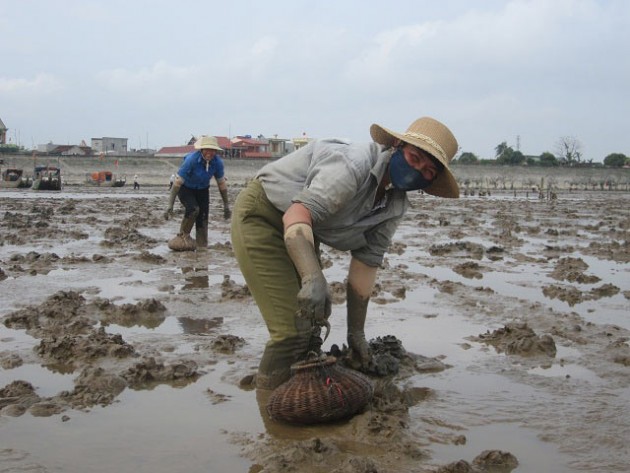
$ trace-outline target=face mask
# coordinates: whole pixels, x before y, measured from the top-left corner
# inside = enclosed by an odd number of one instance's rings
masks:
[[[423,189],[429,186],[433,181],[426,180],[421,173],[409,165],[406,160],[402,149],[397,149],[392,155],[389,166],[390,181],[395,188],[400,190],[407,191]]]

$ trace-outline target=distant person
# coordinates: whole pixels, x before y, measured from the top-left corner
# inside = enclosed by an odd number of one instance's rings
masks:
[[[172,174],[169,181],[169,190],[171,190],[173,186],[175,179],[175,174]]]
[[[134,186],[134,190],[138,190],[140,189],[140,185],[138,179],[138,174],[134,175],[134,183],[133,181]]]
[[[208,242],[209,192],[210,181],[213,177],[216,181],[223,201],[223,215],[226,220],[231,217],[228,200],[228,191],[224,173],[224,162],[218,154],[222,150],[214,136],[204,136],[195,142],[194,146],[197,151],[192,152],[186,155],[176,175],[170,193],[168,207],[164,215],[167,220],[172,216],[176,196],[185,208],[185,212],[178,235],[169,241],[169,248],[175,251],[191,251],[196,249],[206,249]],[[195,240],[191,239],[190,232],[195,225]]]
[[[446,126],[435,119],[424,117],[413,122],[403,134],[373,124],[370,130],[373,143],[355,143],[338,139],[317,140],[261,168],[236,199],[231,224],[232,245],[243,276],[258,306],[270,335],[260,362],[255,385],[260,389],[274,389],[289,378],[292,364],[305,359],[310,351],[318,352],[321,346],[320,327],[328,324],[332,302],[330,289],[322,270],[319,254],[320,242],[351,255],[347,280],[347,340],[353,367],[369,371],[373,365],[372,355],[364,333],[368,303],[374,287],[378,267],[382,264],[395,232],[409,205],[407,192],[421,190],[436,197],[459,197],[458,185],[448,167],[458,148],[456,139]]]

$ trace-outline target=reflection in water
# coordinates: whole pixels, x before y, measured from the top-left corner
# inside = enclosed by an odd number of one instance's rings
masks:
[[[182,272],[185,277],[186,283],[181,290],[201,289],[209,287],[209,281],[208,276],[207,267],[202,269],[198,272],[197,268],[191,267],[183,267]]]
[[[209,333],[223,323],[223,317],[216,317],[209,319],[201,319],[186,317],[176,317],[181,326],[184,333],[189,334],[205,334]]]

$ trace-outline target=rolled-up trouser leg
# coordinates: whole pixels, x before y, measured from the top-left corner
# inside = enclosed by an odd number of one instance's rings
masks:
[[[272,389],[289,378],[291,365],[305,357],[310,347],[312,333],[310,320],[296,317],[297,309],[297,294],[300,288],[299,277],[285,247],[283,233],[282,213],[269,202],[259,181],[253,180],[238,196],[234,206],[231,224],[232,245],[242,273],[264,319],[271,337],[266,346],[259,367],[256,387]]]

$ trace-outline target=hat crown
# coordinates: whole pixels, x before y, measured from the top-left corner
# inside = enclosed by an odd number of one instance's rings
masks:
[[[459,197],[459,187],[448,166],[458,150],[458,143],[451,131],[442,123],[430,117],[421,117],[410,124],[405,133],[399,133],[376,124],[370,126],[370,133],[374,141],[386,147],[392,147],[400,140],[405,143],[418,147],[431,155],[443,164],[444,168],[438,175],[430,186],[424,189],[429,194],[442,197]]]
[[[204,135],[196,141],[194,145],[195,149],[212,149],[219,150],[223,149],[219,146],[217,137]]]
[[[416,120],[408,127],[406,132],[402,136],[403,140],[417,146],[421,144],[425,146],[418,146],[428,151],[433,150],[438,156],[434,156],[448,165],[458,150],[458,144],[456,139],[450,130],[442,123],[430,117],[423,117]]]

